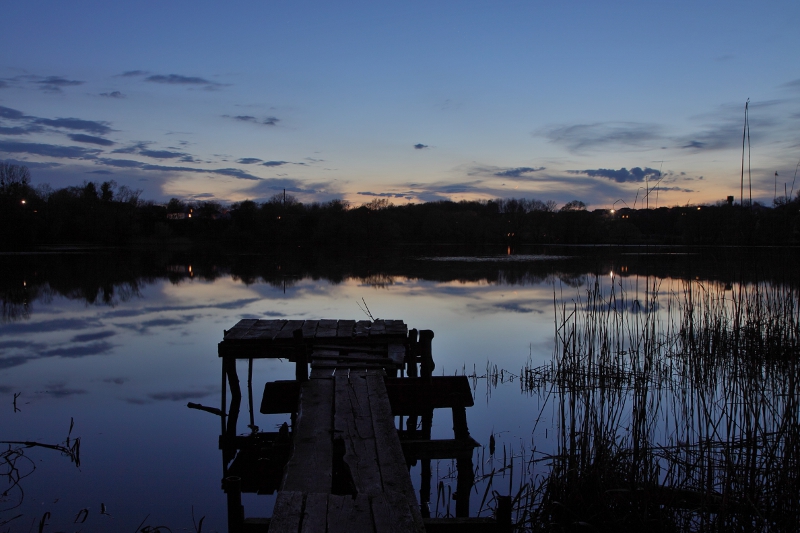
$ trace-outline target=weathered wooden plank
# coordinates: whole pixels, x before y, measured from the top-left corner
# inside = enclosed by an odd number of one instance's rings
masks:
[[[371,515],[368,495],[363,494],[359,494],[354,497],[348,495],[344,496],[334,495],[330,494],[328,500],[327,529],[328,533],[350,533],[354,532],[365,533],[371,533],[375,531]]]
[[[318,329],[319,320],[305,320],[302,329],[303,333],[303,337],[307,339],[313,339],[316,335],[317,327]]]
[[[376,319],[372,324],[370,331],[370,337],[376,337],[381,336],[385,334],[385,321],[381,319]]]
[[[331,488],[333,413],[331,407],[335,385],[332,379],[313,379],[303,383],[300,394],[300,407],[293,439],[293,454],[287,465],[282,490],[299,490],[307,492],[329,492]]]
[[[407,327],[403,320],[385,320],[386,332],[386,336],[401,336],[405,337],[408,333]]]
[[[384,492],[393,491],[401,493],[410,501],[416,502],[413,487],[405,465],[405,460],[395,426],[391,407],[388,400],[383,377],[377,374],[371,374],[366,376],[369,401],[383,488]]]
[[[287,320],[265,320],[263,321],[259,321],[253,325],[243,338],[247,340],[254,339],[269,341],[273,339],[283,326]]]
[[[276,340],[281,339],[293,339],[293,332],[297,329],[302,329],[304,321],[302,320],[287,320],[279,332],[274,337]]]
[[[336,373],[335,378],[334,439],[343,439],[345,447],[344,462],[348,465],[357,493],[376,494],[382,491],[380,472],[377,466],[378,462],[374,432],[371,416],[366,380],[352,371],[350,376]]]
[[[443,408],[468,407],[474,405],[468,378],[464,376],[435,376],[429,379],[423,378],[390,378],[386,380],[385,386],[394,415],[403,415],[420,414],[430,409]]]
[[[404,365],[405,360],[406,350],[405,345],[401,344],[388,344],[388,358],[392,360],[396,364],[399,369]]]
[[[298,533],[300,530],[300,525],[302,517],[303,493],[298,491],[280,491],[276,499],[269,527],[269,533]]]
[[[303,518],[301,533],[326,533],[328,498],[328,493],[309,493],[306,498],[305,507]]]
[[[327,366],[323,365],[320,366],[312,364],[310,375],[310,379],[317,379],[332,378],[334,374],[336,369],[335,365],[331,365]]]
[[[419,531],[413,518],[410,507],[405,499],[402,495],[389,499],[386,494],[382,493],[373,497],[371,503],[375,526],[376,533],[406,533]]]
[[[257,323],[259,319],[242,319],[233,327],[235,328],[239,327],[244,328],[250,328],[253,324]]]
[[[361,320],[356,322],[355,329],[355,337],[368,337],[371,329],[372,322],[369,320]]]
[[[237,340],[242,338],[249,330],[249,326],[239,326],[238,324],[232,328],[225,333],[224,338],[225,341]]]
[[[335,338],[337,336],[338,320],[328,319],[319,320],[316,335],[317,339],[331,338]]]
[[[385,495],[390,506],[399,509],[406,507],[409,509],[414,526],[412,530],[418,533],[424,533],[426,530],[416,497],[413,495],[409,498],[404,494],[390,490],[385,493]],[[410,483],[410,479],[407,474],[406,478],[408,478]]]
[[[354,320],[339,320],[337,330],[337,338],[353,338],[354,332],[356,321]]]

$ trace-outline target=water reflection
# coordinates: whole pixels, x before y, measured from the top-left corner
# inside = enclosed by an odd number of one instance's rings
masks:
[[[531,478],[521,472],[529,468],[532,438],[536,446],[533,475],[545,475],[544,464],[601,447],[560,447],[556,437],[588,420],[606,421],[593,427],[600,436],[611,433],[610,421],[629,421],[632,400],[643,395],[627,365],[607,374],[603,390],[582,386],[563,395],[552,389],[555,346],[555,319],[562,302],[576,302],[576,317],[594,312],[584,295],[601,278],[605,299],[612,281],[625,284],[626,299],[617,299],[614,313],[602,306],[602,316],[617,317],[624,312],[630,322],[662,327],[675,307],[665,298],[652,299],[652,284],[660,279],[659,295],[686,294],[681,280],[695,280],[691,287],[724,293],[728,303],[744,286],[786,286],[796,264],[792,252],[759,250],[757,254],[737,255],[734,250],[692,251],[693,255],[619,254],[619,249],[515,250],[511,254],[569,256],[545,261],[488,261],[487,256],[507,257],[508,249],[472,251],[484,261],[462,261],[471,251],[444,247],[433,250],[401,250],[387,255],[310,253],[230,256],[208,251],[119,252],[0,256],[0,299],[3,311],[0,327],[0,423],[3,439],[61,443],[66,422],[73,416],[83,446],[81,470],[47,459],[26,482],[27,501],[21,508],[29,523],[49,510],[54,528],[67,529],[80,509],[91,507],[83,531],[102,531],[98,504],[105,503],[120,529],[133,529],[149,513],[148,523],[191,528],[192,505],[199,517],[205,515],[204,530],[224,530],[226,509],[219,492],[219,424],[210,414],[185,409],[187,401],[219,406],[219,361],[215,352],[223,331],[242,318],[365,318],[357,304],[365,299],[375,317],[400,317],[412,327],[435,329],[437,372],[475,374],[476,405],[468,413],[471,434],[485,446],[476,457],[477,484],[470,503],[473,510],[490,508],[493,491],[516,494]],[[673,441],[659,440],[659,445],[676,447],[686,441],[713,466],[722,460],[714,449],[698,447],[714,435],[674,425],[683,411],[726,417],[737,406],[738,419],[721,429],[748,425],[744,401],[762,406],[753,435],[762,442],[780,442],[774,432],[797,435],[791,425],[768,425],[792,410],[792,367],[727,365],[701,357],[702,364],[689,364],[674,356],[669,366],[652,366],[672,379],[680,378],[679,386],[648,385],[647,400],[658,398],[657,409],[640,401],[647,419],[670,420]],[[446,500],[437,489],[456,491],[456,464],[432,463],[431,513],[444,512]],[[255,370],[255,384],[292,377],[292,370],[277,364]],[[433,438],[448,438],[452,423],[434,418],[431,429]],[[748,396],[740,384],[749,380],[776,384],[777,389],[757,389]],[[285,420],[266,416],[254,424],[275,432]],[[496,453],[488,453],[490,434],[496,439]],[[659,463],[652,446],[639,457],[655,457]],[[763,457],[751,447],[750,463]],[[566,424],[574,405],[576,425]],[[434,262],[414,257],[450,257]],[[20,412],[11,409],[15,393]],[[411,470],[418,481],[421,465]],[[782,470],[798,471],[794,462]]]

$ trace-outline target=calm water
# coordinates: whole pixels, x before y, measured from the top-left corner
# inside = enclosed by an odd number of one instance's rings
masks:
[[[301,251],[286,255],[230,255],[201,252],[124,253],[117,251],[79,251],[0,256],[3,314],[0,323],[0,440],[63,443],[73,419],[72,438],[81,437],[79,469],[55,450],[28,448],[16,464],[27,477],[20,482],[25,494],[21,506],[0,512],[0,523],[22,514],[0,530],[27,531],[48,511],[51,531],[79,527],[72,522],[83,508],[89,512],[81,531],[132,530],[140,523],[192,531],[192,508],[197,520],[205,516],[203,531],[226,530],[225,496],[220,489],[221,460],[218,417],[185,407],[189,401],[218,407],[220,400],[220,362],[215,351],[224,331],[242,318],[330,318],[365,319],[364,301],[375,318],[402,319],[411,327],[434,330],[433,350],[437,374],[486,374],[488,364],[504,370],[502,380],[512,382],[495,387],[487,379],[475,379],[475,406],[467,410],[471,435],[485,446],[493,432],[501,448],[547,447],[546,431],[554,431],[553,411],[541,411],[540,396],[522,391],[515,377],[524,365],[547,365],[554,353],[554,308],[581,295],[592,280],[622,281],[631,296],[642,295],[655,282],[672,291],[687,279],[723,285],[744,280],[742,272],[763,279],[782,275],[776,261],[752,262],[731,251],[644,250],[612,249],[551,249],[423,250],[410,248],[387,254],[309,255]],[[294,378],[292,365],[278,361],[256,361],[254,379],[257,399],[265,381]],[[269,516],[272,502],[269,497],[245,497],[247,515]],[[435,413],[433,438],[451,438],[450,413]],[[256,415],[256,425],[270,431],[289,417]],[[18,503],[21,495],[14,490],[0,500],[4,510]],[[456,482],[446,478],[449,462],[438,465],[445,483]],[[472,512],[476,512],[482,493],[473,497]],[[239,422],[245,433],[245,412]],[[102,502],[108,514],[100,515]]]

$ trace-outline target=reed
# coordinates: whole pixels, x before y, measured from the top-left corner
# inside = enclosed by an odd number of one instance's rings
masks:
[[[566,531],[576,529],[610,531],[796,531],[800,518],[800,440],[798,371],[800,367],[800,295],[796,284],[741,283],[735,286],[689,281],[665,289],[653,278],[631,296],[620,278],[606,288],[598,277],[585,292],[570,300],[554,294],[555,354],[549,366],[522,369],[520,387],[556,404],[557,425],[553,451],[532,450],[524,465],[528,479],[514,498],[517,528],[521,531]]]

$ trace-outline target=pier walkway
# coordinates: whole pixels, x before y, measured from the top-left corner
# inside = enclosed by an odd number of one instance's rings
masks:
[[[464,376],[434,377],[431,350],[432,331],[410,331],[402,320],[355,321],[351,320],[242,320],[225,333],[218,350],[223,363],[222,433],[219,440],[223,455],[223,487],[228,495],[229,531],[308,532],[413,532],[458,530],[472,526],[493,526],[494,519],[469,519],[469,495],[474,481],[472,454],[477,444],[469,435],[465,410],[473,403],[468,381]],[[266,414],[290,413],[291,424],[274,433],[260,432],[253,422],[252,360],[262,358],[284,358],[296,363],[295,380],[266,383],[259,411]],[[449,458],[457,460],[456,516],[461,520],[430,518],[431,460]],[[278,493],[271,518],[247,517],[241,504],[241,492]],[[237,434],[237,423],[242,396],[235,360],[248,359],[249,436]],[[453,439],[431,439],[433,410],[443,408],[452,410]],[[411,464],[422,463],[419,502],[409,474]],[[227,388],[232,396],[227,406]]]

